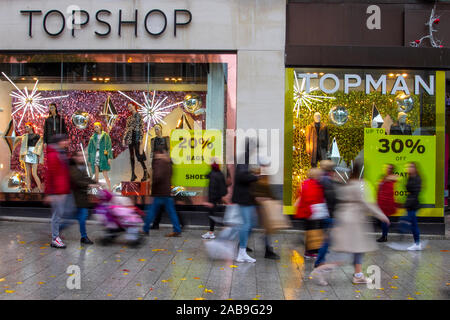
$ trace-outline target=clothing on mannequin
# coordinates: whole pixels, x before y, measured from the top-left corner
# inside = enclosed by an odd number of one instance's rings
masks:
[[[316,167],[319,161],[327,159],[327,154],[329,137],[328,128],[322,121],[321,123],[321,115],[317,111],[314,115],[314,122],[308,125],[306,129],[306,151],[310,158],[310,162],[312,167]]]

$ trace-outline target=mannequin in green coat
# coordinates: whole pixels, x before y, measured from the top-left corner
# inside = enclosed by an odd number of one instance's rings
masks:
[[[92,171],[90,172],[95,172],[95,181],[98,182],[99,176],[99,172],[102,172],[106,182],[109,191],[111,189],[111,185],[110,180],[108,176],[108,171],[110,171],[111,159],[113,159],[111,137],[103,130],[100,122],[96,122],[94,125],[94,133],[90,139],[88,146],[88,161],[90,165]]]

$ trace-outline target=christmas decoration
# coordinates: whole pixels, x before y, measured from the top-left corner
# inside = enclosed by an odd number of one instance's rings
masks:
[[[26,85],[24,88],[24,92],[22,92],[10,78],[2,71],[3,76],[16,88],[18,92],[11,91],[10,96],[17,99],[19,101],[13,102],[13,106],[16,106],[15,110],[12,114],[13,116],[17,111],[23,110],[18,126],[19,128],[25,115],[29,112],[34,120],[35,118],[35,114],[37,113],[41,115],[45,114],[47,107],[41,104],[42,101],[49,100],[60,99],[68,97],[67,95],[61,96],[56,96],[44,98],[41,94],[37,92],[37,87],[39,80],[37,80],[31,93],[29,93]]]
[[[294,76],[295,80],[294,87],[294,97],[295,103],[293,112],[296,112],[296,116],[299,117],[300,107],[305,106],[311,111],[310,104],[314,101],[322,102],[321,98],[322,99],[336,99],[333,97],[315,95],[311,95],[305,91],[305,86],[306,78],[303,78],[301,87],[298,82],[298,78],[296,73],[294,70]],[[319,88],[315,87],[310,89],[310,93],[315,91]]]
[[[72,115],[72,122],[75,126],[77,129],[82,130],[86,129],[86,128],[89,124],[89,114],[86,112],[79,110]]]
[[[429,19],[425,24],[425,26],[428,26],[428,35],[426,35],[422,37],[411,42],[410,41],[410,46],[415,47],[420,47],[423,43],[425,39],[429,39],[431,46],[435,48],[442,48],[443,46],[441,41],[434,38],[434,32],[439,32],[433,28],[433,25],[437,25],[440,21],[439,16],[435,16],[435,7],[434,7],[431,12]]]
[[[100,115],[105,117],[105,118],[107,125],[107,132],[109,133],[111,130],[118,116],[117,113],[116,108],[115,108],[113,103],[112,103],[110,95],[108,95],[108,96],[103,107],[102,113]]]
[[[384,121],[381,115],[375,105],[374,103],[373,105],[372,114],[372,118],[371,127],[374,128],[381,128],[384,122]]]
[[[12,149],[16,136],[16,134],[13,120],[10,120],[8,127],[6,131],[3,136],[10,150],[11,155],[13,151]]]
[[[153,91],[151,102],[149,98],[144,91],[143,94],[145,100],[144,104],[140,104],[119,90],[118,92],[126,97],[135,103],[139,106],[138,112],[143,116],[143,120],[147,123],[147,132],[149,131],[150,125],[152,121],[154,125],[161,122],[164,124],[166,124],[162,118],[171,112],[166,109],[183,103],[183,101],[175,103],[165,106],[162,105],[168,97],[166,96],[164,99],[155,101],[156,91]],[[147,149],[148,135],[146,135],[144,147],[144,151]]]
[[[330,155],[330,159],[337,165],[339,165],[341,158],[338,146],[336,140],[336,138],[333,138],[332,143],[331,151]]]
[[[344,107],[340,106],[336,106],[332,108],[331,109],[329,115],[330,121],[334,124],[338,126],[342,126],[343,125],[347,122],[348,118],[348,110]]]
[[[414,101],[410,95],[406,95],[403,93],[396,96],[396,102],[398,106],[398,112],[403,112],[407,113],[411,111],[414,107]]]
[[[202,102],[199,96],[195,93],[191,93],[187,95],[186,95],[184,99],[183,104],[185,110],[190,113],[194,113],[194,114],[200,110],[202,105]]]
[[[20,173],[16,172],[9,177],[8,182],[8,188],[19,189],[21,189],[24,184],[24,177]]]

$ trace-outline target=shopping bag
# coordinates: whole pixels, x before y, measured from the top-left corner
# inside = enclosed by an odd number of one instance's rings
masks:
[[[293,227],[288,217],[283,214],[283,206],[281,201],[275,200],[265,200],[261,202],[260,211],[261,221],[264,228],[269,234],[277,230],[287,229]]]
[[[318,204],[310,205],[312,214],[311,215],[308,219],[313,220],[320,220],[324,219],[329,218],[329,214],[328,209],[325,203],[320,203]]]
[[[311,230],[307,230],[305,233],[305,239],[306,237],[305,244],[305,250],[307,251],[320,249],[321,245],[323,241],[324,235],[323,229],[313,229]]]
[[[234,260],[237,249],[237,242],[228,240],[216,239],[218,240],[214,240],[208,241],[204,243],[208,257],[213,260]]]
[[[228,205],[225,210],[223,222],[225,225],[234,226],[242,225],[243,223],[242,217],[240,213],[240,210],[239,205],[235,204],[231,204],[233,205]]]

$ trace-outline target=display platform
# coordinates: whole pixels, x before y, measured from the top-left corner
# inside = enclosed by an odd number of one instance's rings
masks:
[[[140,182],[134,181],[135,182],[127,181],[123,181],[121,182],[122,190],[122,195],[125,196],[141,196],[150,195],[151,187],[151,182],[149,181]]]

